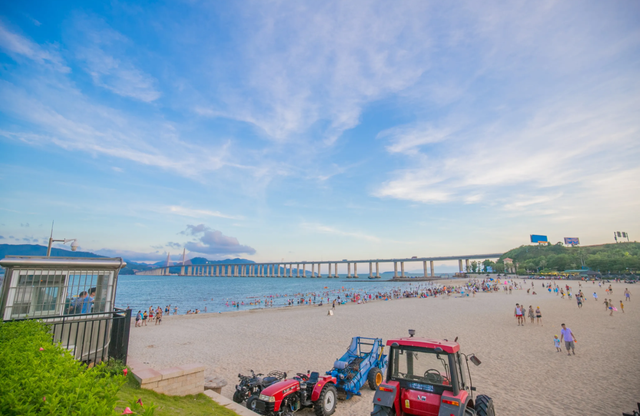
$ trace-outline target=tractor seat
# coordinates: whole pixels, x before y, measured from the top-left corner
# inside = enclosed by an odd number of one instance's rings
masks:
[[[265,384],[271,384],[278,380],[278,378],[276,377],[265,377],[262,379],[262,383]]]
[[[310,374],[309,383],[314,384],[318,382],[319,374],[318,372],[311,372]]]

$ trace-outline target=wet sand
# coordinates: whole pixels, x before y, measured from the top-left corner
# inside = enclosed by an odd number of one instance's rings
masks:
[[[512,294],[498,293],[480,293],[473,297],[413,298],[337,306],[334,316],[326,316],[330,306],[305,306],[277,309],[164,317],[163,324],[131,329],[129,355],[157,369],[196,362],[207,366],[206,375],[220,375],[228,380],[222,394],[231,399],[238,372],[281,370],[293,375],[297,372],[329,370],[335,360],[344,353],[353,336],[381,337],[385,340],[406,335],[409,328],[415,329],[418,336],[453,339],[458,335],[462,353],[476,353],[483,363],[480,367],[471,366],[473,384],[477,387],[477,394],[486,394],[493,398],[498,415],[617,415],[633,410],[640,398],[640,285],[612,284],[615,295],[610,296],[618,308],[625,286],[631,290],[631,302],[625,302],[625,314],[619,310],[610,317],[603,304],[606,288],[584,282],[582,289],[587,298],[583,308],[578,310],[575,299],[567,300],[541,289],[541,281],[535,281],[536,295],[527,295],[526,290],[514,290]],[[336,415],[368,415],[372,408],[373,391],[363,386],[362,396],[338,402]],[[560,335],[560,325],[564,321],[577,337],[575,356],[557,352],[553,344],[553,334]],[[517,326],[513,311],[516,303],[541,307],[543,326],[527,322],[525,326]],[[569,284],[577,292],[579,283],[572,280]],[[592,298],[594,290],[599,294],[598,304]],[[312,415],[312,411],[302,411],[300,415]]]

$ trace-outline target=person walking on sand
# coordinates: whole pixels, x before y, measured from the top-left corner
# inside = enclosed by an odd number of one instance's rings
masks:
[[[624,313],[624,305],[621,299],[620,302],[620,308],[623,313]]]
[[[562,329],[561,330],[561,342],[563,339],[565,343],[565,347],[567,351],[569,356],[570,356],[572,352],[575,356],[575,342],[577,342],[575,336],[570,329],[566,327],[566,326],[563,322],[561,325]]]
[[[593,295],[595,301],[598,301],[598,296],[596,292],[594,292]]]
[[[539,326],[540,325],[542,321],[541,318],[541,311],[539,305],[536,309],[535,313],[536,315],[536,322]]]
[[[625,295],[625,296],[626,299],[625,299],[628,303],[630,300],[630,293],[628,289],[629,288],[626,288],[624,293]]]
[[[606,297],[603,303],[605,306],[605,310],[608,310],[609,308],[609,302],[607,298]]]
[[[576,295],[576,299],[578,308],[582,309],[582,297],[580,295]]]
[[[554,343],[557,352],[562,352],[561,346],[561,342],[557,335],[554,335]]]
[[[530,318],[532,325],[534,322],[534,311],[532,307],[532,305],[530,305],[528,311],[528,317]]]
[[[613,316],[614,309],[613,304],[611,299],[609,299],[608,308],[610,311],[610,316]]]
[[[523,315],[524,315],[522,307],[517,303],[515,309],[514,314],[517,319],[518,325],[519,327],[520,325],[524,326],[524,319]]]

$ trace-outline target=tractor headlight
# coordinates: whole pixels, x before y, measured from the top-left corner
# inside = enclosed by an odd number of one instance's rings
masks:
[[[271,396],[267,396],[267,395],[260,394],[258,399],[267,402],[275,402],[275,397]]]

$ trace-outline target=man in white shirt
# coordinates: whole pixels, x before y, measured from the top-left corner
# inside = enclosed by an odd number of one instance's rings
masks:
[[[564,340],[566,349],[570,357],[571,353],[575,354],[575,345],[576,339],[574,335],[570,329],[566,327],[564,323],[562,323],[561,336],[561,341]]]

